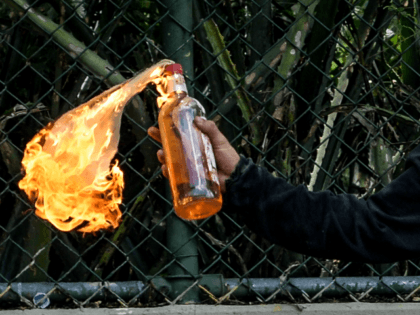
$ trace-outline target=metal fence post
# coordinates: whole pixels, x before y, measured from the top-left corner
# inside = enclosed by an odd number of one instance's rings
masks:
[[[194,92],[191,83],[194,79],[193,44],[192,38],[193,18],[192,2],[187,0],[162,0],[163,4],[167,7],[169,15],[163,20],[162,27],[163,48],[168,58],[182,64],[184,74],[190,96],[194,96]]]
[[[163,21],[162,30],[164,51],[169,59],[182,64],[190,96],[194,94],[190,84],[193,74],[193,59],[191,35],[190,33],[193,26],[191,1],[185,0],[164,0],[163,3],[167,6],[169,14]],[[198,260],[197,241],[192,236],[194,232],[191,227],[181,220],[174,213],[167,219],[167,245],[176,258],[176,262],[172,263],[169,269],[172,286],[171,297],[176,298],[191,286],[195,281],[192,276],[198,275]],[[179,303],[195,302],[199,302],[199,295],[198,288],[195,286],[180,298]],[[166,187],[166,196],[169,200],[171,196],[168,184]]]

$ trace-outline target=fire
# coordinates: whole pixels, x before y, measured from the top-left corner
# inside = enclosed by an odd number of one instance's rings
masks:
[[[34,202],[36,215],[50,222],[58,229],[64,231],[76,230],[82,232],[93,232],[103,229],[116,228],[121,220],[122,215],[119,207],[122,201],[122,193],[124,185],[123,174],[116,161],[114,165],[109,166],[116,153],[119,140],[121,119],[124,107],[131,98],[142,91],[149,82],[159,82],[166,65],[173,63],[169,60],[163,60],[135,77],[107,91],[61,116],[54,124],[50,124],[39,132],[26,146],[22,164],[25,170],[25,176],[19,183],[19,187],[26,192],[31,202]]]
[[[153,82],[156,84],[156,89],[160,95],[157,99],[157,105],[159,109],[163,106],[164,103],[168,100],[169,94],[166,93],[168,80],[167,80],[165,76],[162,76]]]
[[[176,89],[179,85],[184,83],[184,77],[181,75],[175,73],[173,76],[174,80],[169,83],[169,82],[167,77],[164,72],[163,74],[153,81],[156,85],[156,88],[160,95],[157,99],[157,102],[158,108],[161,108],[168,99],[169,98],[169,94],[167,92],[168,88],[168,84],[171,84],[171,90]]]

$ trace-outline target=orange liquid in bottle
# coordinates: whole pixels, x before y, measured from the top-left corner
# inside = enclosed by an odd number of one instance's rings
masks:
[[[158,119],[163,148],[168,169],[170,185],[173,197],[175,211],[178,216],[184,219],[190,220],[203,219],[216,213],[221,209],[222,203],[222,198],[217,177],[215,173],[214,157],[208,155],[212,155],[211,146],[208,139],[193,123],[194,116],[200,113],[200,109],[197,113],[197,104],[202,108],[196,100],[189,98],[185,92],[175,91],[169,97],[167,101],[161,108]]]

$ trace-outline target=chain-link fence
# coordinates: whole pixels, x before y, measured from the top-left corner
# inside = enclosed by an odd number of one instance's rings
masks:
[[[0,207],[0,303],[33,307],[45,305],[46,301],[86,306],[113,301],[122,305],[160,305],[193,302],[242,304],[246,301],[274,302],[283,299],[291,301],[319,301],[321,296],[342,297],[365,302],[375,294],[405,301],[415,300],[420,284],[420,260],[401,261],[391,264],[366,264],[309,257],[272,244],[246,227],[240,215],[221,212],[205,220],[194,222],[182,222],[173,213],[170,194],[155,154],[160,145],[147,136],[146,129],[156,123],[156,92],[151,85],[126,108],[122,123],[118,159],[124,174],[123,221],[115,231],[102,231],[94,235],[60,231],[34,214],[33,207],[17,185],[22,176],[20,163],[26,143],[43,127],[64,113],[162,59],[168,58],[183,64],[190,93],[203,104],[207,112],[238,151],[294,185],[305,183],[313,191],[328,189],[336,193],[350,193],[365,198],[377,192],[402,172],[406,156],[415,146],[419,138],[419,7],[416,0],[239,0],[211,1],[163,0],[157,1],[135,0],[52,0],[48,1],[6,0],[0,3]]]

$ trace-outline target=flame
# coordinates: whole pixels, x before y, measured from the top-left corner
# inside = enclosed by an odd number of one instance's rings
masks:
[[[68,231],[75,229],[81,232],[93,232],[103,229],[116,228],[121,220],[122,215],[119,207],[122,201],[122,194],[124,186],[123,175],[117,161],[110,167],[111,162],[116,153],[119,140],[121,119],[124,107],[132,97],[143,90],[149,82],[159,82],[165,66],[173,62],[169,60],[163,60],[135,77],[106,91],[100,95],[61,116],[54,124],[50,124],[39,132],[26,146],[22,164],[25,170],[25,176],[19,183],[19,187],[26,192],[31,202],[34,202],[36,215],[50,222],[59,230]]]
[[[161,95],[158,97],[157,98],[157,105],[159,109],[161,108],[168,99],[169,95],[170,94],[165,91],[167,91],[167,87],[168,81],[166,76],[160,76],[160,77],[154,80],[153,82],[156,86],[156,88],[157,92]]]

